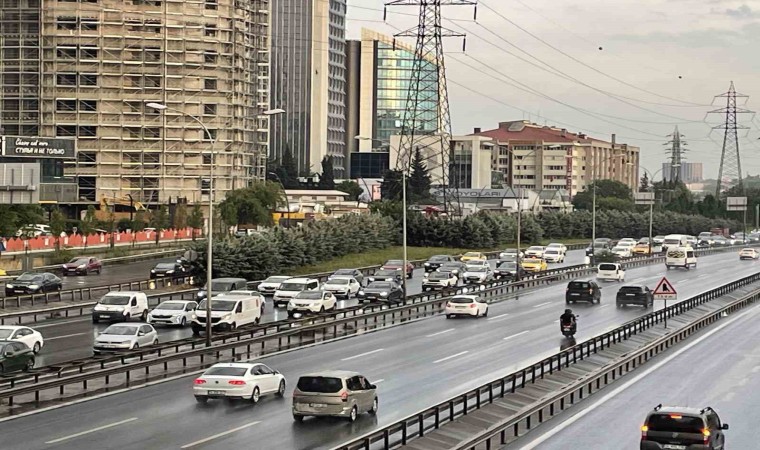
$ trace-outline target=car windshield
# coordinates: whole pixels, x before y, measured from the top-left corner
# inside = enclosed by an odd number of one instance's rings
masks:
[[[343,389],[343,383],[340,378],[315,376],[302,376],[297,383],[297,389],[303,392],[330,393],[336,393]]]
[[[290,277],[282,276],[271,276],[264,280],[264,282],[269,283],[281,283],[289,278]]]
[[[448,256],[444,255],[435,255],[430,258],[429,261],[433,262],[437,262],[448,261]]]
[[[619,292],[622,293],[639,293],[643,291],[643,288],[638,286],[624,286],[620,288]]]
[[[452,303],[462,304],[465,303],[473,303],[475,300],[473,298],[465,297],[461,297],[455,296],[449,301]]]
[[[385,263],[386,266],[403,266],[403,261],[399,260],[390,260]]]
[[[211,311],[230,311],[234,308],[238,301],[234,300],[213,299],[211,303]],[[202,311],[206,309],[206,301],[205,299],[198,305],[198,310]]]
[[[681,433],[687,433],[702,434],[702,429],[705,428],[703,420],[699,417],[690,416],[686,416],[678,414],[654,414],[649,419],[647,424],[649,431]]]
[[[625,247],[617,246],[612,249],[613,252],[622,251],[627,251],[627,248]]]
[[[473,266],[468,269],[469,272],[476,273],[482,273],[487,272],[487,268],[485,267],[480,266],[478,267]]]
[[[157,310],[180,310],[184,309],[184,303],[176,302],[163,302],[156,307]]]
[[[747,248],[744,249],[742,249],[742,251],[743,253],[750,252],[750,253],[755,251],[753,250],[755,249]]]
[[[589,283],[585,282],[572,282],[568,285],[570,289],[588,289],[589,287]]]
[[[390,290],[392,285],[390,284],[392,283],[384,282],[371,282],[367,287],[367,289],[381,289]]]
[[[466,252],[464,256],[472,257],[476,257],[480,256],[479,253],[473,252]]]
[[[558,254],[560,253],[559,250],[553,249],[548,249],[544,252],[547,254]]]
[[[127,305],[132,297],[131,296],[117,295],[106,295],[101,299],[99,303],[103,305]]]
[[[328,284],[339,285],[345,285],[349,284],[349,279],[343,278],[333,278],[328,281]]]
[[[498,265],[498,268],[503,269],[515,269],[516,267],[516,263],[512,262],[503,262]]]
[[[75,258],[68,262],[68,264],[75,265],[87,264],[89,260],[85,258]]]
[[[216,281],[212,281],[211,286],[212,286],[211,290],[214,291],[227,291],[232,290],[233,286],[233,283],[227,282]]]
[[[593,242],[598,245],[606,244],[610,241],[607,239],[597,239]]]
[[[306,291],[299,293],[296,297],[297,299],[314,300],[321,299],[322,297],[322,292],[318,291]]]
[[[135,335],[138,328],[137,326],[112,325],[105,329],[102,334],[113,335]]]
[[[432,272],[428,277],[428,279],[433,280],[441,280],[448,279],[449,277],[449,273],[445,272]]]
[[[249,369],[245,367],[217,367],[215,366],[208,369],[203,375],[206,376],[221,376],[240,377],[244,376]]]
[[[175,268],[175,264],[173,263],[158,263],[155,268],[157,269],[166,270],[170,270]]]
[[[527,258],[522,261],[525,263],[532,264],[536,264],[541,262],[541,260],[540,259],[532,258]]]
[[[42,276],[38,274],[34,273],[23,273],[23,274],[19,276],[16,280],[17,281],[42,281]]]
[[[396,276],[397,272],[396,270],[379,270],[373,275],[378,276]]]
[[[664,243],[667,244],[676,244],[680,243],[680,239],[665,239]]]
[[[354,273],[354,269],[340,269],[336,271],[335,271],[334,275],[353,275]]]
[[[305,289],[305,284],[303,283],[284,282],[279,286],[279,290],[284,291],[301,291]]]
[[[451,263],[446,263],[441,266],[441,268],[450,268],[455,269],[460,267],[460,265],[456,263],[450,262]]]
[[[10,337],[14,330],[12,329],[0,329],[0,339],[6,339]]]
[[[617,270],[617,266],[613,264],[600,264],[599,266],[599,270],[610,271],[612,271]]]

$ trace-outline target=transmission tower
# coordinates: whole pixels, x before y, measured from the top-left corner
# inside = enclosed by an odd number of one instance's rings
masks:
[[[444,208],[449,213],[459,210],[459,204],[457,192],[458,183],[451,183],[452,173],[455,180],[461,176],[455,167],[451,142],[451,124],[443,48],[443,37],[457,37],[466,38],[464,34],[455,32],[442,26],[441,6],[451,6],[476,5],[478,0],[391,0],[384,6],[419,6],[418,25],[393,36],[407,37],[416,39],[415,54],[407,93],[399,147],[397,152],[396,169],[408,173],[415,153],[418,149],[425,160],[431,176],[431,184],[443,190]]]
[[[724,136],[723,145],[716,190],[716,197],[719,197],[722,191],[734,186],[738,185],[743,193],[743,187],[739,145],[737,129],[747,129],[748,127],[737,124],[737,114],[752,113],[752,111],[737,107],[737,98],[748,98],[748,96],[736,92],[732,80],[728,92],[715,96],[715,98],[726,98],[726,107],[709,112],[725,114],[725,123],[712,128],[724,130]]]
[[[672,139],[665,144],[671,146],[666,150],[670,155],[670,173],[669,180],[672,182],[680,181],[682,170],[683,159],[685,159],[683,155],[686,151],[685,147],[687,143],[681,139],[685,135],[680,134],[676,124],[674,132],[670,135],[669,135]]]

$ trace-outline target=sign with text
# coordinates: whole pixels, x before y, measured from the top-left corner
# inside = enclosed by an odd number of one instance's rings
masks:
[[[727,211],[746,211],[747,207],[747,197],[727,197]]]
[[[671,283],[667,278],[663,277],[660,281],[657,286],[653,292],[654,298],[660,300],[677,300],[677,292],[674,287]]]
[[[50,158],[63,159],[76,159],[75,139],[71,139],[40,137],[28,137],[4,136],[2,139],[2,155],[8,157],[16,157],[46,159]]]
[[[515,192],[510,189],[450,189],[448,195],[454,195],[455,192],[460,199],[471,198],[516,198]],[[437,197],[443,197],[444,191],[438,188],[432,188],[430,191],[432,196]]]
[[[652,192],[637,192],[634,194],[635,198],[635,204],[640,205],[653,205],[655,202],[655,194]]]

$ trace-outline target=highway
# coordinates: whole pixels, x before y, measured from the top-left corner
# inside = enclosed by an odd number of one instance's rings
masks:
[[[731,426],[726,433],[726,447],[732,449],[758,449],[757,424],[757,412],[760,408],[760,354],[756,348],[760,338],[760,306],[738,313],[731,321],[721,321],[661,355],[622,379],[561,416],[523,437],[515,447],[524,450],[566,450],[570,442],[572,448],[605,449],[609,450],[638,448],[641,426],[648,412],[660,402],[665,406],[713,407],[723,422]]]
[[[78,358],[88,357],[92,355],[92,344],[95,337],[109,325],[105,323],[91,324],[91,318],[87,316],[69,320],[53,321],[32,326],[43,334],[46,344],[37,359],[37,367],[56,364],[60,362]],[[189,337],[192,333],[189,327],[183,328],[156,326],[159,333],[159,341],[164,342]],[[274,308],[270,298],[261,322],[265,323],[279,320],[287,319],[287,312],[284,307]],[[424,269],[415,269],[412,279],[407,280],[407,289],[410,294],[416,294],[421,292],[421,285],[424,275]],[[572,265],[582,264],[585,256],[583,250],[569,251],[566,260],[561,264],[551,264],[550,268]],[[355,298],[339,301],[338,308],[344,308],[359,304]],[[495,266],[497,260],[490,260],[491,265]]]
[[[192,376],[42,412],[0,423],[5,449],[87,449],[204,448],[307,449],[328,448],[345,440],[401,418],[508,373],[555,352],[569,342],[560,336],[557,320],[564,308],[564,285],[554,285],[527,293],[516,299],[492,305],[488,318],[448,320],[440,316],[410,324],[264,358],[264,362],[285,374],[290,385],[285,399],[266,398],[255,407],[245,403],[197,405],[192,396]],[[353,424],[337,419],[309,419],[299,424],[292,420],[289,403],[293,385],[300,375],[326,369],[357,370],[378,385],[380,409],[377,417],[365,415]],[[653,285],[664,275],[668,276],[683,299],[757,271],[760,265],[757,261],[740,261],[734,252],[701,257],[697,270],[666,271],[662,264],[628,271],[627,282]],[[601,305],[575,305],[573,310],[580,314],[578,340],[599,334],[647,312],[644,308],[617,309],[613,302],[618,283],[607,283]]]

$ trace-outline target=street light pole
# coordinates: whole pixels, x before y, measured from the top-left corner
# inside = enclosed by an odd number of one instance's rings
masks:
[[[407,199],[406,176],[406,171],[402,170],[402,203],[403,207],[402,222],[402,228],[403,264],[403,274],[402,278],[403,282],[402,286],[404,298],[404,303],[406,303],[407,287],[407,266],[408,262],[407,243]]]
[[[290,208],[289,201],[285,187],[282,181],[278,175],[276,173],[272,172],[268,172],[269,174],[270,175],[274,177],[278,181],[281,186],[286,203],[287,212],[286,221],[286,228],[290,228]]]
[[[520,276],[521,264],[521,217],[522,205],[523,197],[522,188],[518,188],[518,192],[517,219],[517,231],[516,242],[517,246],[516,259],[517,262],[515,272],[515,280],[519,282],[521,278]]]

